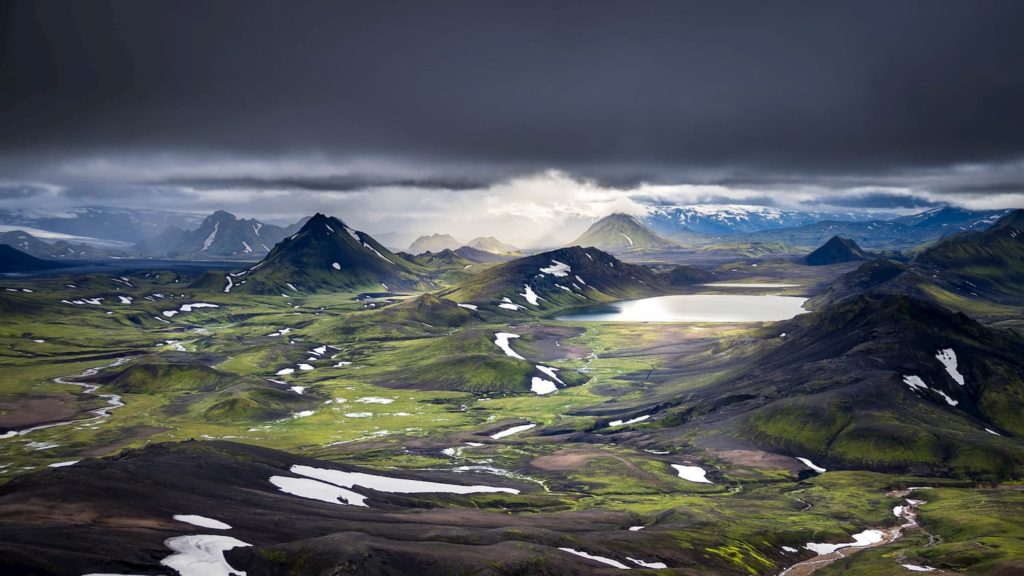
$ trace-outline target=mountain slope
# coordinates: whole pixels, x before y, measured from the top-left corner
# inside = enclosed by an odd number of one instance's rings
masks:
[[[945,280],[966,283],[977,293],[989,296],[997,300],[1019,300],[1024,292],[1024,210],[1015,210],[1006,214],[985,231],[957,234],[941,241],[919,255],[915,260],[915,264],[934,273]]]
[[[263,223],[254,219],[240,219],[225,211],[219,210],[207,217],[197,229],[182,233],[173,248],[164,249],[165,254],[175,256],[208,257],[255,257],[269,253],[272,247],[286,236],[285,230],[280,227]],[[171,230],[165,233],[173,235],[175,231]],[[158,251],[161,246],[154,246]]]
[[[438,234],[434,234],[421,236],[411,243],[409,250],[412,254],[417,255],[427,252],[440,252],[444,250],[453,250],[463,245],[449,234]]]
[[[68,265],[66,263],[49,261],[40,259],[20,251],[6,244],[0,244],[0,273],[9,273],[30,272],[64,267]]]
[[[441,296],[462,303],[469,303],[487,310],[542,312],[621,299],[627,299],[661,294],[669,289],[672,279],[668,274],[657,274],[645,266],[627,264],[598,249],[574,246],[522,258],[492,267],[469,278],[454,288],[442,292]],[[677,274],[676,281],[690,280],[685,274]]]
[[[64,210],[58,215],[39,213],[27,210],[0,210],[0,224],[29,227],[47,231],[86,237],[115,240],[122,242],[134,243],[156,236],[169,225],[175,225],[182,228],[192,228],[203,218],[194,214],[154,210],[142,210],[122,208],[84,207]]]
[[[56,240],[51,243],[40,239],[24,231],[16,230],[5,232],[0,232],[0,244],[6,244],[37,258],[50,259],[69,259],[100,258],[119,253],[112,250],[104,249],[82,243],[74,243],[63,240]]]
[[[514,246],[502,242],[493,236],[487,237],[478,237],[471,240],[467,245],[471,248],[494,254],[518,254],[521,250]]]
[[[987,228],[1009,212],[1009,210],[975,211],[951,207],[942,207],[929,210],[921,213],[894,219],[894,221],[918,229],[934,229],[941,230],[943,235],[957,231],[982,230]]]
[[[828,470],[849,468],[913,474],[967,477],[992,480],[1013,477],[1024,471],[1024,447],[1009,437],[1024,434],[1024,422],[1018,416],[1024,405],[1024,344],[1014,333],[985,327],[966,316],[904,295],[864,294],[769,327],[761,355],[742,376],[692,391],[676,418],[700,421],[700,443],[727,449],[749,443],[767,451],[808,458]],[[665,440],[678,439],[678,429],[664,432]]]
[[[867,259],[867,256],[861,248],[852,240],[837,236],[833,236],[830,240],[823,245],[806,256],[804,261],[807,265],[814,266],[828,265]]]
[[[571,244],[577,246],[595,247],[601,250],[616,252],[656,250],[679,248],[677,244],[651,231],[632,216],[620,213],[615,213],[598,220]]]
[[[367,234],[354,230],[338,219],[318,213],[307,221],[298,233],[283,240],[259,263],[246,270],[228,275],[224,292],[235,291],[265,294],[275,294],[298,291],[340,290],[374,290],[415,289],[424,285],[421,275],[427,272],[423,268],[392,253]]]

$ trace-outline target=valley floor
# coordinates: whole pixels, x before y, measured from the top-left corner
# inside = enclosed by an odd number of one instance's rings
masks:
[[[785,340],[764,324],[637,324],[562,322],[538,317],[446,327],[382,314],[378,310],[415,294],[364,299],[355,294],[286,294],[260,297],[191,291],[184,276],[147,271],[116,280],[104,275],[2,281],[16,295],[18,311],[0,321],[0,566],[4,574],[164,573],[170,538],[202,532],[238,539],[220,560],[251,574],[322,573],[387,574],[411,573],[552,574],[614,573],[626,568],[670,574],[799,574],[1024,573],[1024,486],[852,469],[828,469],[792,448],[766,451],[747,438],[731,435],[718,425],[749,398],[707,400],[709,393],[748,369]],[[502,489],[468,494],[410,493],[350,484],[368,508],[286,492],[273,477],[298,478],[297,466]],[[770,282],[795,269],[770,263],[748,272],[723,264],[723,275]],[[798,279],[803,288],[766,291],[811,296],[848,265]],[[232,526],[221,532],[173,520],[176,514],[202,515]],[[532,373],[557,382],[553,393],[534,394],[527,383]],[[879,542],[854,537],[875,529],[886,537]],[[820,557],[826,543],[855,543]],[[523,361],[508,364],[511,351]]]

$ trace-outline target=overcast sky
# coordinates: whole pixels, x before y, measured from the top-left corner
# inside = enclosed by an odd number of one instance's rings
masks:
[[[913,210],[945,202],[975,208],[1024,207],[1024,1],[746,2],[573,1],[357,2],[179,2],[127,0],[123,2],[19,1],[0,3],[0,208],[53,210],[86,204],[208,211],[218,208],[275,221],[291,221],[318,209],[375,231],[452,232],[464,239],[484,232],[538,239],[616,210],[637,212],[650,203],[734,202],[810,208]]]

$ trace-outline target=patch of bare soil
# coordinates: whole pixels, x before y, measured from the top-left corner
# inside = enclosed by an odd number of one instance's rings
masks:
[[[34,395],[0,402],[0,428],[13,429],[27,428],[39,425],[68,420],[80,411],[76,397],[69,394],[53,394],[51,395]]]

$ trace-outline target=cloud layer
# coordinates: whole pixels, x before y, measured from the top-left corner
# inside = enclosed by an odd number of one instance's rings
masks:
[[[826,3],[643,2],[592,1],[293,3],[208,2],[187,4],[132,0],[82,3],[8,2],[0,10],[0,205],[27,207],[93,203],[230,209],[243,214],[282,218],[320,209],[387,226],[440,228],[459,219],[450,210],[465,210],[466,231],[505,220],[518,224],[582,220],[608,210],[635,210],[649,202],[737,201],[792,206],[909,209],[945,202],[978,208],[1024,206],[1024,34],[1024,3],[1007,0]]]

